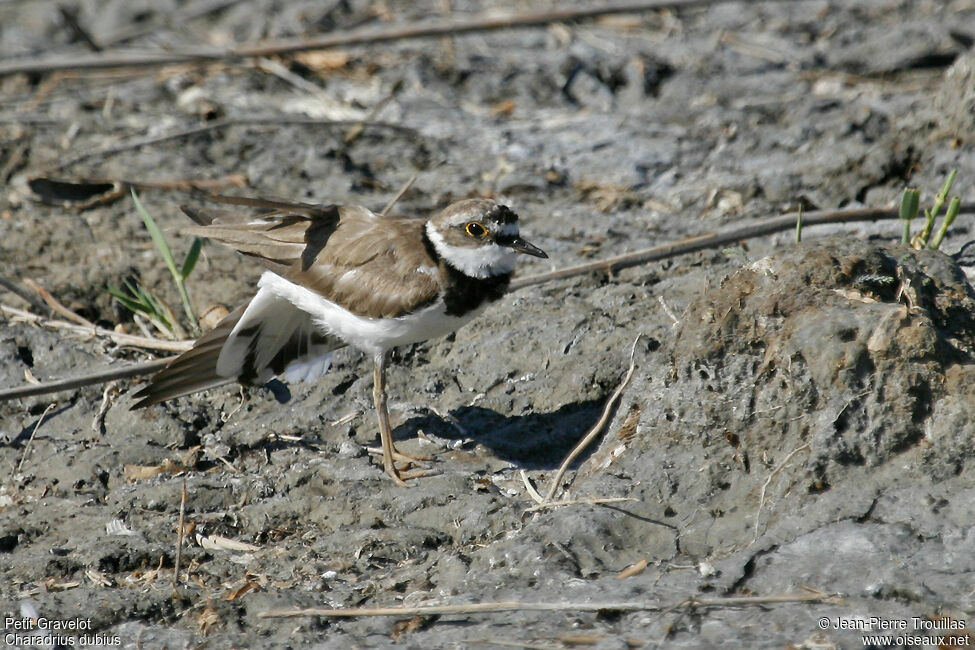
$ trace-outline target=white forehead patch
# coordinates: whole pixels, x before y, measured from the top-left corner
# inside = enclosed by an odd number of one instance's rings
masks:
[[[511,273],[515,266],[518,254],[510,248],[500,246],[494,243],[473,248],[453,246],[446,242],[440,233],[435,230],[429,221],[426,225],[426,233],[439,255],[452,266],[466,275],[480,279],[485,279],[493,276]]]

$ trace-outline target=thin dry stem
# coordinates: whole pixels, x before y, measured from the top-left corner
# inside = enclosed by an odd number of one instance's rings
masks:
[[[105,418],[110,407],[118,393],[117,381],[112,380],[106,385],[103,391],[101,403],[98,411],[92,422],[92,429],[95,434],[100,435],[104,435],[105,431]]]
[[[413,174],[403,185],[397,193],[387,204],[381,211],[380,215],[385,216],[405,194],[415,182],[417,178],[417,174]]]
[[[680,321],[674,313],[667,304],[663,296],[658,296],[658,301],[665,313],[672,321],[674,327],[680,324]]]
[[[28,454],[32,442],[37,431],[50,411],[56,406],[56,403],[51,403],[45,410],[35,425],[27,442],[25,445],[24,451],[20,460],[17,466],[17,473],[20,473]]]
[[[179,583],[179,577],[181,566],[185,519],[185,508],[187,497],[186,479],[184,477],[182,481],[181,497],[178,520],[178,524],[177,545],[175,557],[173,577],[173,588],[176,589]]]
[[[355,608],[329,608],[279,609],[258,612],[259,618],[324,617],[415,616],[455,615],[517,611],[630,611],[659,611],[680,609],[736,607],[837,600],[841,597],[837,594],[814,592],[799,594],[785,594],[766,596],[751,596],[720,598],[691,598],[669,605],[653,602],[626,601],[622,602],[567,602],[563,603],[510,601],[405,607]]]
[[[292,72],[284,65],[278,61],[265,57],[259,57],[256,62],[256,67],[266,72],[275,76],[296,88],[304,92],[326,101],[331,101],[331,97],[323,87],[310,81],[299,75]]]
[[[755,518],[753,542],[757,540],[759,534],[758,530],[760,525],[761,517],[761,513],[765,503],[767,489],[774,477],[785,467],[795,454],[804,450],[809,450],[809,444],[805,443],[789,453],[778,466],[771,471],[763,484],[760,495],[760,500]]]
[[[520,475],[527,492],[532,499],[538,504],[543,504],[545,500],[530,481],[526,471],[523,468],[520,472]]]
[[[39,316],[31,312],[0,304],[0,313],[38,325],[53,329],[66,330],[70,332],[86,336],[96,336],[107,338],[120,345],[154,350],[182,352],[192,348],[193,341],[172,341],[124,334],[92,325],[87,326],[56,319],[51,319]]]
[[[598,497],[590,498],[566,499],[555,501],[540,501],[534,506],[530,507],[525,510],[526,513],[539,511],[561,507],[575,505],[595,505],[625,502],[635,502],[639,500],[631,497],[608,497],[604,498]]]
[[[552,481],[543,503],[547,503],[552,501],[569,466],[592,442],[600,433],[609,421],[612,412],[623,391],[629,383],[635,370],[635,357],[636,345],[642,337],[642,334],[635,339],[631,348],[629,368],[623,380],[606,403],[599,419],[596,423],[583,438],[570,452],[564,460]]]
[[[46,289],[34,280],[29,278],[24,278],[23,283],[35,291],[50,308],[55,312],[79,325],[89,328],[96,328],[95,324],[79,315],[65,306],[59,301]]]
[[[180,63],[205,63],[284,54],[414,38],[433,37],[534,26],[622,13],[633,13],[666,9],[672,10],[718,4],[731,0],[647,0],[639,2],[623,2],[573,8],[558,8],[534,12],[442,20],[430,20],[387,27],[343,30],[313,37],[225,48],[200,46],[168,51],[105,52],[88,55],[22,58],[0,64],[0,76],[18,73],[42,73],[64,70],[102,69],[115,67],[158,66]]]
[[[637,251],[540,274],[513,279],[509,286],[509,292],[551,281],[595,272],[610,273],[675,256],[726,245],[748,239],[793,229],[798,213],[794,212],[755,221],[748,225],[724,230],[720,232],[692,236],[684,239]],[[816,225],[850,223],[864,221],[873,221],[899,218],[898,209],[883,209],[865,208],[858,209],[831,210],[803,212],[803,230]],[[964,213],[975,213],[975,204],[966,204],[960,207]]]

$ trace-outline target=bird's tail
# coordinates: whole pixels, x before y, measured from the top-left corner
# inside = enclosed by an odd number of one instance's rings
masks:
[[[345,346],[341,339],[323,334],[315,327],[310,315],[296,307],[286,299],[263,287],[250,302],[228,315],[211,331],[201,337],[191,349],[177,357],[133,397],[141,399],[131,408],[136,409],[236,381],[247,385],[264,384],[278,374],[292,381],[317,379],[328,370],[332,351]]]
[[[165,368],[154,376],[149,384],[133,395],[140,400],[131,409],[138,409],[171,399],[233,382],[237,378],[222,376],[217,373],[217,363],[222,349],[240,319],[248,306],[244,305],[225,317],[210,331],[197,340],[192,348],[178,356]]]

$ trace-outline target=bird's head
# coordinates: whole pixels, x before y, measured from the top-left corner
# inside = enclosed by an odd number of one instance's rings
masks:
[[[518,216],[506,206],[489,199],[470,199],[451,204],[426,223],[426,233],[437,252],[448,264],[466,275],[477,278],[484,278],[511,273],[519,253],[545,258],[549,257],[544,251],[521,238],[518,225]]]

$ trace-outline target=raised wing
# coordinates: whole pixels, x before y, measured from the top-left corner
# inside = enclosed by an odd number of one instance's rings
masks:
[[[183,228],[184,232],[211,239],[229,245],[245,255],[254,257],[275,272],[282,273],[295,265],[310,266],[339,224],[341,208],[333,205],[315,206],[297,205],[303,207],[299,210],[277,211],[255,217],[248,216],[225,210],[198,210],[189,206],[181,206],[182,210],[199,225]]]
[[[242,306],[226,317],[212,330],[196,341],[193,347],[176,358],[133,397],[141,400],[131,407],[136,409],[236,381],[245,384],[263,384],[276,375],[292,380],[314,380],[327,371],[332,351],[344,347],[345,343],[338,338],[324,335],[314,326],[310,315],[268,292],[262,291],[246,305]]]
[[[379,318],[403,316],[434,302],[439,294],[441,269],[424,244],[423,222],[415,219],[379,216],[364,208],[356,206],[320,206],[248,199],[246,204],[271,208],[292,207],[256,217],[247,217],[224,211],[199,211],[183,206],[184,212],[200,225],[183,229],[188,233],[219,241],[259,261],[266,267],[288,280],[311,290],[357,315]]]

